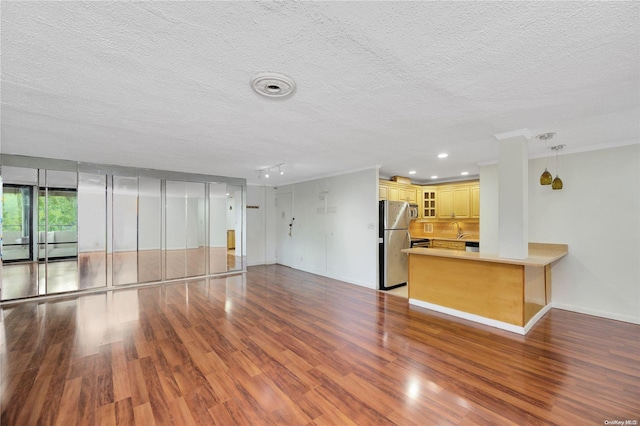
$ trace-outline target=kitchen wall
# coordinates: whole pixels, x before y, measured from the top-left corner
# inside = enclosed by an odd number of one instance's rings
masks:
[[[461,232],[468,235],[465,239],[478,239],[480,234],[479,230],[480,226],[478,220],[470,220],[461,219],[457,220],[434,221],[424,222],[417,220],[412,220],[410,227],[410,233],[413,238],[419,237],[430,238],[457,238],[457,230],[453,223],[457,221],[460,226]],[[433,228],[433,232],[430,233],[425,231],[425,224],[429,223]]]
[[[277,188],[278,200],[291,200],[291,206],[285,206],[279,201],[277,213],[278,218],[290,210],[295,218],[291,239],[286,234],[287,227],[275,227],[282,230],[276,237],[278,244],[291,244],[289,259],[278,259],[278,263],[283,263],[294,268],[370,288],[376,288],[377,275],[378,177],[378,168],[365,170],[281,187]]]
[[[539,185],[539,176],[544,169],[544,159],[529,161],[529,242],[565,243],[569,245],[569,255],[552,266],[553,287],[552,292],[553,307],[640,324],[640,144],[560,156],[560,175],[565,187],[558,191]],[[481,223],[482,235],[481,250],[488,253],[497,247],[497,165],[481,167]],[[555,176],[555,161],[549,160],[550,170]]]

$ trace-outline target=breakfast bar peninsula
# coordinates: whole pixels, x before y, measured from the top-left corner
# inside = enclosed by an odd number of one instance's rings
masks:
[[[551,265],[568,254],[568,246],[564,244],[529,243],[528,257],[524,259],[510,259],[482,253],[430,248],[415,248],[402,250],[409,256],[409,278],[408,283],[409,303],[415,305],[521,334],[525,334],[551,307]]]

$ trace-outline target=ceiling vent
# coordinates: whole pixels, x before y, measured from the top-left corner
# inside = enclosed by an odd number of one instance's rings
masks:
[[[260,95],[270,98],[279,99],[290,97],[295,92],[296,86],[295,82],[292,79],[285,75],[276,73],[262,73],[257,75],[252,79],[251,84],[254,91]]]

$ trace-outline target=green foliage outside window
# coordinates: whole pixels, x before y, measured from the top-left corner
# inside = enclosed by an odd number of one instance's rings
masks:
[[[70,191],[67,193],[60,191],[50,191],[48,199],[48,231],[77,230],[77,200],[76,193]],[[45,198],[42,194],[39,198],[38,209],[39,223],[39,231],[45,231]]]
[[[49,192],[48,206],[49,214],[47,231],[73,230],[77,231],[77,199],[75,191],[67,191],[55,190]],[[30,204],[28,199],[22,198],[26,196],[18,189],[5,187],[2,202],[3,231],[21,231],[26,224],[25,215],[29,215]],[[38,227],[39,231],[45,231],[45,198],[43,192],[39,198],[38,211]]]
[[[19,192],[9,192],[5,189],[3,196],[2,211],[3,209],[3,227],[4,231],[19,231],[22,229],[23,205],[22,194]]]

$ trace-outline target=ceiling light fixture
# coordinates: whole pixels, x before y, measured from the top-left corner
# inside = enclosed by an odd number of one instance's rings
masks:
[[[441,153],[436,156],[441,159],[449,157],[448,156],[448,154],[446,153]]]
[[[416,171],[414,170],[412,170],[408,172],[410,175],[416,174]]]
[[[551,173],[547,170],[547,156],[545,150],[545,169],[540,178],[540,185],[550,185],[552,182],[552,177]],[[554,137],[555,133],[549,132],[536,136],[536,138],[544,142]]]
[[[461,172],[461,174],[462,176],[466,176],[470,174],[468,173],[470,172],[465,171]]]
[[[277,169],[280,176],[284,174],[284,171],[281,169],[284,165],[284,163],[280,163],[278,164],[261,168],[262,169],[257,169],[256,172],[259,178],[266,177],[264,178],[269,178],[270,176],[271,171]]]
[[[434,175],[429,178],[433,179],[437,179],[439,177],[436,175]]]
[[[559,167],[558,158],[558,154],[559,150],[563,149],[565,145],[561,144],[550,148],[556,152],[556,167],[557,171],[556,176],[553,180],[551,184],[553,190],[559,190],[563,188],[563,183],[561,179],[559,178],[558,173]]]
[[[251,81],[251,86],[255,92],[264,97],[275,99],[281,99],[289,97],[296,91],[296,83],[289,77],[285,75],[277,73],[262,73],[255,76]]]

